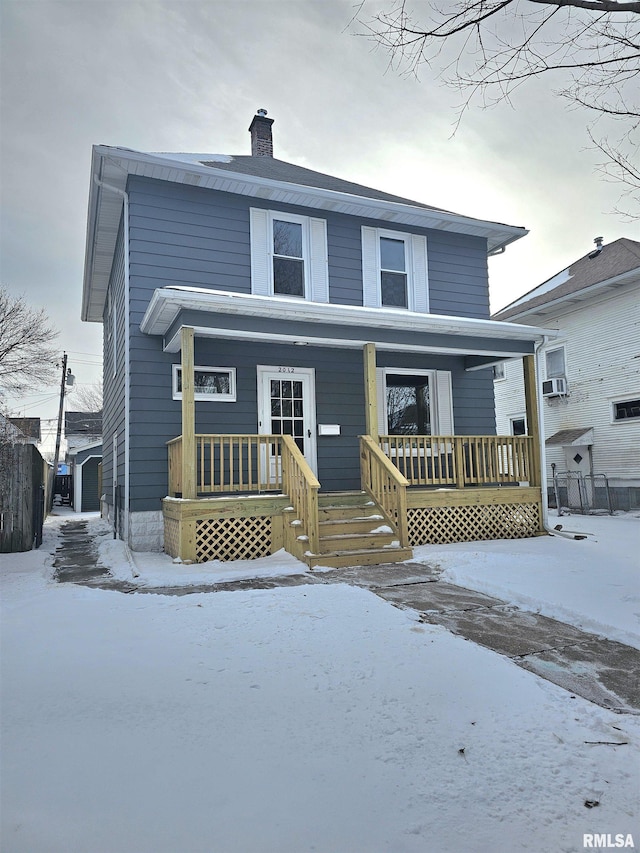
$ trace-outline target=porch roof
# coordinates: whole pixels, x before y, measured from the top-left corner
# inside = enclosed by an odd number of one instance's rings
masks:
[[[326,347],[358,348],[371,341],[380,349],[469,356],[469,369],[479,368],[499,359],[531,354],[535,344],[545,336],[554,337],[559,333],[539,328],[488,320],[411,312],[399,309],[385,309],[311,302],[281,297],[267,297],[179,286],[171,286],[155,290],[141,324],[142,332],[152,335],[164,335],[164,351],[177,352],[180,348],[180,327],[192,326],[197,336],[218,338],[254,340]]]

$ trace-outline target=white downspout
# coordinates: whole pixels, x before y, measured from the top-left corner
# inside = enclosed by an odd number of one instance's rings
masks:
[[[130,468],[130,370],[129,305],[129,278],[130,274],[129,253],[129,198],[127,192],[104,182],[94,175],[94,180],[101,188],[114,192],[123,198],[124,206],[124,220],[123,225],[124,247],[124,326],[125,352],[125,401],[124,412],[125,416],[124,431],[124,484],[123,527],[124,539],[128,542],[129,532],[129,516],[130,494],[129,474]]]

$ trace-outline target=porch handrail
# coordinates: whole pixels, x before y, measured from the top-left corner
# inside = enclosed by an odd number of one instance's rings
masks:
[[[281,435],[234,434],[195,434],[196,455],[194,460],[196,479],[196,494],[215,494],[219,493],[280,491],[282,487],[281,454]],[[182,495],[182,435],[167,442],[169,469],[169,496]]]
[[[360,439],[361,475],[362,486],[383,510],[389,521],[394,524],[401,548],[409,546],[406,487],[410,484],[408,480],[384,453],[378,444],[368,435],[362,435]]]
[[[318,492],[320,488],[320,484],[293,438],[288,435],[281,435],[282,482],[282,488],[290,499],[296,515],[296,520],[300,521],[298,538],[307,536],[308,540],[308,549],[311,554],[317,554],[319,550],[319,533]]]
[[[534,438],[530,436],[503,436],[401,435],[379,437],[379,446],[412,486],[451,486],[460,488],[493,484],[535,482],[535,473],[533,469]]]

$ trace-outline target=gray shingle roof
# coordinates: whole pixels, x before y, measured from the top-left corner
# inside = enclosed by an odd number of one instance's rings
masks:
[[[200,161],[203,165],[238,173],[305,186],[352,194],[363,197],[398,203],[404,203],[430,210],[451,213],[445,210],[368,187],[267,156],[250,156],[240,155],[230,157],[228,162],[205,160]]]
[[[559,273],[495,314],[493,319],[508,320],[562,298],[570,296],[600,283],[609,281],[637,269],[640,277],[640,242],[625,238],[621,238],[611,243],[603,245],[602,250],[596,254],[592,252],[584,256]],[[554,279],[558,279],[558,284],[554,286]]]
[[[88,413],[69,411],[65,413],[65,436],[78,435],[82,436],[86,435],[97,436],[102,434],[102,412],[97,413],[93,412]]]

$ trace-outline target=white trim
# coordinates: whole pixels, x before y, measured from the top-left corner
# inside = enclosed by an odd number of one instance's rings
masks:
[[[555,344],[551,347],[544,347],[545,381],[554,378],[567,378],[567,360],[566,345],[562,343],[558,345]],[[548,355],[562,350],[563,369],[562,373],[550,376],[548,370]]]
[[[230,391],[225,394],[208,394],[196,391],[194,393],[194,401],[201,401],[221,403],[228,402],[236,402],[237,396],[236,373],[236,368],[232,367],[223,367],[196,365],[194,367],[194,376],[198,371],[204,373],[227,373],[229,377]],[[182,392],[177,390],[178,386],[178,382],[177,377],[182,368],[181,364],[177,363],[172,365],[172,400],[182,400]]]
[[[406,232],[368,226],[361,226],[361,241],[363,280],[363,302],[365,307],[425,314],[429,309],[427,246],[426,236]],[[406,278],[406,306],[391,307],[383,305],[381,242],[382,238],[404,243],[404,268],[403,272]],[[390,269],[384,271],[397,272]]]
[[[283,300],[329,302],[328,260],[326,220],[282,211],[259,208],[250,208],[251,285],[252,295],[275,297]],[[301,226],[302,255],[299,259],[303,264],[303,294],[299,296],[275,293],[274,270],[274,257],[288,257],[274,255],[274,221],[290,222]]]
[[[91,172],[124,191],[130,174],[265,199],[273,206],[290,204],[351,215],[366,219],[380,219],[409,228],[428,228],[486,238],[488,254],[492,254],[528,233],[527,229],[469,217],[433,208],[417,206],[408,200],[398,201],[380,199],[263,178],[203,165],[184,155],[182,162],[173,155],[151,154],[113,146],[98,145],[93,147]],[[92,182],[90,188],[81,319],[88,321],[101,322],[115,238],[122,205],[106,195]],[[96,252],[96,236],[99,231],[101,235],[101,252]],[[208,155],[213,162],[216,155]]]
[[[324,348],[361,349],[368,342],[375,343],[376,349],[381,351],[464,356],[489,356],[499,358],[507,358],[531,354],[528,350],[517,353],[495,350],[490,351],[463,347],[439,347],[431,345],[420,345],[372,341],[370,333],[366,339],[352,339],[320,337],[314,337],[310,335],[291,335],[273,332],[269,333],[260,332],[259,338],[261,342],[275,343],[302,344]],[[256,341],[256,333],[250,330],[232,330],[198,326],[192,326],[195,336],[224,340],[237,340]],[[163,352],[174,353],[180,350],[180,330],[170,340],[164,340]],[[489,365],[483,364],[465,369],[470,372],[486,368]]]
[[[630,392],[623,395],[617,395],[612,398],[608,398],[610,411],[611,424],[618,426],[622,424],[629,424],[629,423],[637,425],[640,423],[640,417],[636,417],[617,419],[615,417],[615,405],[621,403],[630,402],[637,399],[640,399],[640,392]]]
[[[313,472],[317,475],[317,443],[316,439],[317,427],[316,398],[315,368],[307,367],[297,367],[289,365],[256,365],[257,389],[258,435],[271,434],[271,424],[267,422],[267,403],[270,399],[265,389],[266,383],[271,379],[302,378],[305,383],[303,394],[303,419],[308,432],[304,437],[307,451],[304,455]]]
[[[378,424],[380,434],[387,434],[388,427],[387,390],[387,375],[423,376],[428,378],[430,389],[429,402],[431,431],[433,435],[445,435],[454,434],[453,425],[453,397],[451,389],[451,372],[433,369],[424,369],[385,367],[376,369],[379,402],[378,411]],[[452,429],[443,429],[443,425]],[[443,411],[448,407],[449,411]]]
[[[509,421],[510,431],[509,435],[516,435],[513,431],[513,422],[517,420],[523,420],[525,429],[523,435],[528,435],[528,426],[527,421],[526,412],[511,415],[507,416]]]
[[[83,461],[79,463],[74,460],[74,510],[77,512],[82,512],[82,471],[79,472],[79,476],[75,476],[78,469],[82,469],[86,462],[92,459],[103,459],[102,454],[93,454],[86,457]],[[97,496],[100,502],[100,495]]]
[[[557,338],[561,332],[521,324],[445,315],[408,312],[404,309],[379,309],[367,307],[310,302],[299,299],[295,300],[179,286],[156,288],[140,325],[142,333],[164,336],[182,309],[200,310],[210,313],[260,317],[317,323],[323,322],[353,327],[366,325],[376,328],[420,332],[472,336],[531,342]],[[520,353],[507,353],[506,357],[516,357]]]

